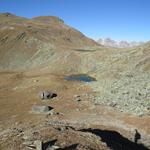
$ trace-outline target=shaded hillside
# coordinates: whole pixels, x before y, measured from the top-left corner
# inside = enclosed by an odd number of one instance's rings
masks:
[[[149,73],[150,69],[150,42],[148,42],[144,44],[138,47],[137,46],[137,50],[139,53],[140,58],[138,63],[136,64],[136,68],[141,70],[145,72],[146,71],[148,71]],[[141,56],[140,54],[141,52]]]
[[[70,27],[64,23],[64,21],[57,17],[52,16],[48,16],[38,17],[32,19],[28,19],[21,17],[19,17],[9,13],[0,14],[0,69],[16,69],[27,68],[32,66],[38,66],[51,59],[51,58],[57,50],[59,53],[60,51],[75,48],[81,48],[97,46],[99,45],[96,42],[86,37],[80,32]]]

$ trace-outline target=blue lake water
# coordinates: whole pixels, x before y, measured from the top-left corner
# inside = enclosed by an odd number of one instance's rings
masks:
[[[65,77],[65,80],[75,81],[79,81],[88,82],[96,81],[96,79],[92,77],[87,75],[88,74],[79,74],[75,75],[72,75]]]

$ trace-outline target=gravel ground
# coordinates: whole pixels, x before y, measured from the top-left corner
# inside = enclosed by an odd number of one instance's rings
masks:
[[[112,82],[105,80],[99,80],[96,82],[91,83],[89,84],[96,93],[96,95],[97,96],[93,97],[93,101],[97,104],[102,104],[111,106],[123,112],[127,112],[136,114],[137,115],[150,115],[150,82],[149,74],[147,73],[123,73],[120,78],[115,80]]]

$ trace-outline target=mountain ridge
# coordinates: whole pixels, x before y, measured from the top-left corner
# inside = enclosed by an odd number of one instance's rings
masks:
[[[51,54],[57,53],[59,58],[61,56],[58,54],[65,50],[68,54],[72,52],[67,50],[71,49],[82,49],[95,46],[101,46],[93,40],[88,38],[83,34],[79,31],[65,24],[63,20],[58,17],[52,16],[44,16],[36,17],[29,19],[23,17],[19,17],[9,13],[0,14],[0,65],[0,69],[18,69],[29,68],[33,65],[34,67],[45,63],[53,58]],[[70,54],[73,55],[75,54]]]

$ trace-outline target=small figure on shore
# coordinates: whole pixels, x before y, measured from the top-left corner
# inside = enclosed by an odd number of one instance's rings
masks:
[[[136,128],[135,131],[134,142],[137,143],[140,138],[141,140],[141,135]]]

